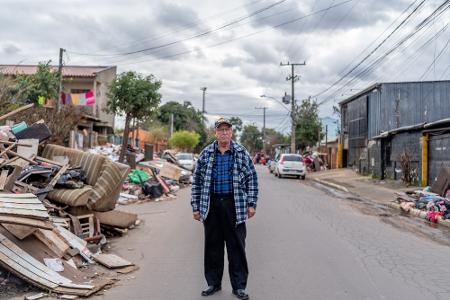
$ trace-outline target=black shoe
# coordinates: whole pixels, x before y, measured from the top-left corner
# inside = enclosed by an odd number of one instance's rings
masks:
[[[244,289],[239,289],[237,290],[233,290],[232,294],[233,293],[238,299],[244,300],[248,300],[249,299],[249,295],[246,293]]]
[[[208,288],[202,291],[201,295],[204,296],[208,296],[212,295],[218,291],[222,290],[221,289],[221,286],[208,286]]]

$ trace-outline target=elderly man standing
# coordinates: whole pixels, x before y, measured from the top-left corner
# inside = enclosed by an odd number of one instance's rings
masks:
[[[194,173],[191,204],[193,209],[193,219],[203,222],[205,235],[204,264],[204,270],[208,288],[202,291],[201,296],[209,296],[221,290],[221,285],[224,266],[224,248],[226,244],[229,266],[229,272],[233,293],[238,299],[249,299],[246,289],[248,274],[248,269],[245,249],[246,229],[245,220],[255,215],[258,196],[258,187],[256,170],[248,153],[244,147],[232,140],[232,125],[226,118],[220,118],[215,124],[215,131],[216,141],[206,147],[201,153]]]

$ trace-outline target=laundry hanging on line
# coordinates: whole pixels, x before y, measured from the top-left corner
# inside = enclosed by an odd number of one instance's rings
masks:
[[[90,106],[95,104],[95,100],[93,91],[89,91],[85,93],[69,93],[61,92],[61,104],[64,105],[85,106]]]

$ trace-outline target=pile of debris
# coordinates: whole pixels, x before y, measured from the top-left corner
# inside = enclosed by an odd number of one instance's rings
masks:
[[[130,170],[129,166],[114,162],[103,156],[55,145],[44,144],[52,134],[44,122],[38,122],[29,126],[23,122],[0,127],[0,270],[5,270],[28,283],[49,293],[77,296],[88,296],[113,283],[114,275],[133,271],[137,268],[134,264],[113,254],[103,253],[109,235],[125,234],[127,230],[140,224],[137,215],[124,212],[115,209],[122,185]],[[0,122],[24,110],[32,106],[23,107],[4,116],[0,116]],[[106,267],[99,272],[100,265]],[[104,278],[99,273],[108,274]]]
[[[192,183],[192,172],[184,169],[179,165],[176,159],[169,159],[157,158],[150,161],[144,161],[139,163],[134,170],[130,172],[127,179],[124,183],[122,192],[118,201],[119,204],[124,205],[137,202],[149,200],[153,200],[157,201],[168,198],[170,199],[174,198],[181,187],[186,187]]]
[[[403,210],[408,212],[413,209],[422,210],[418,214],[423,214],[426,219],[432,222],[436,222],[440,219],[450,219],[450,168],[442,168],[438,177],[431,187],[427,187],[422,190],[418,190],[407,192],[396,193],[397,202]]]

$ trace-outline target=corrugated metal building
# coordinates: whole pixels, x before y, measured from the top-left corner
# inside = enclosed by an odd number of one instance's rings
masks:
[[[341,102],[341,119],[346,166],[359,170],[361,173],[372,174],[380,178],[388,178],[399,179],[401,175],[400,158],[401,153],[409,153],[412,169],[412,175],[416,182],[421,182],[422,162],[422,152],[421,137],[425,135],[429,137],[428,150],[428,171],[427,178],[429,183],[434,181],[441,167],[450,165],[450,81],[430,81],[420,82],[377,83],[350,97]]]

